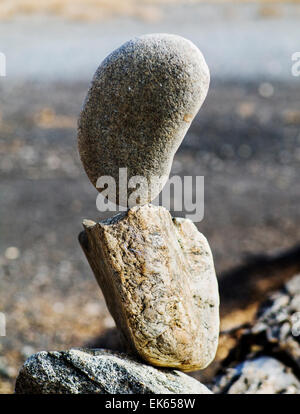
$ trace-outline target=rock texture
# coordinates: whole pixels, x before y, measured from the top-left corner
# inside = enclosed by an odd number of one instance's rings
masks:
[[[244,333],[248,341],[251,337],[251,342],[263,343],[267,344],[273,354],[280,353],[285,355],[287,359],[291,359],[291,362],[297,366],[300,373],[300,275],[298,275],[285,284],[283,289],[273,294],[259,309],[256,322],[252,328]]]
[[[271,295],[268,300],[261,305],[254,321],[248,328],[242,329],[238,332],[239,340],[237,346],[233,349],[224,363],[228,365],[235,361],[242,361],[254,357],[258,354],[263,352],[285,361],[290,366],[300,374],[300,275],[296,275],[280,290]]]
[[[137,37],[127,42],[108,56],[99,67],[94,76],[79,119],[78,140],[79,151],[86,173],[95,187],[99,177],[106,176],[113,176],[118,186],[116,199],[111,192],[105,193],[110,201],[127,207],[127,198],[125,190],[129,179],[134,176],[146,177],[151,193],[142,183],[136,204],[142,204],[152,201],[159,193],[169,175],[174,155],[185,135],[193,119],[200,108],[207,94],[209,83],[209,71],[202,54],[192,42],[181,37],[168,34],[153,34]],[[128,168],[128,179],[119,181],[119,168]],[[104,189],[98,188],[100,192]]]
[[[238,343],[223,362],[222,370],[213,388],[214,392],[231,393],[300,393],[299,379],[300,375],[300,275],[296,275],[280,290],[271,295],[267,301],[261,305],[254,321],[249,327],[239,329],[235,334],[238,339]]]
[[[183,370],[195,370],[205,368],[214,358],[218,342],[219,326],[219,295],[212,255],[207,241],[190,220],[184,219],[173,219],[167,209],[149,204],[141,207],[135,207],[124,213],[99,223],[84,221],[85,231],[78,237],[98,282],[103,292],[109,309],[118,327],[127,341],[128,348],[139,354],[142,358],[153,365],[177,368]]]
[[[291,371],[291,370],[275,359],[268,357],[259,357],[259,358],[241,363],[234,368],[228,369],[225,374],[217,378],[216,382],[213,388],[214,393],[241,394],[300,394],[300,382]]]
[[[212,394],[207,388],[196,380],[178,371],[157,369],[150,366],[139,363],[124,355],[103,350],[72,349],[64,352],[41,352],[30,357],[25,363],[20,372],[16,382],[16,394],[23,394],[96,394],[170,394],[174,393],[185,394]]]

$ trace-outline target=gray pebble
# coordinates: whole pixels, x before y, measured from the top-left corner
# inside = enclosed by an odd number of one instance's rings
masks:
[[[105,176],[113,176],[117,184],[117,195],[109,192],[108,200],[127,207],[152,201],[157,196],[168,179],[174,155],[182,141],[191,123],[201,106],[207,94],[210,79],[209,70],[202,54],[192,42],[179,36],[168,34],[149,34],[132,39],[110,54],[102,63],[96,71],[82,109],[79,121],[78,136],[78,145],[81,159],[89,179],[96,187],[98,178]],[[147,180],[145,186],[142,182],[139,187],[134,183],[128,183],[132,188],[126,196],[125,189],[130,178],[141,175]],[[123,184],[119,178],[119,168],[127,168],[128,177]],[[139,188],[139,193],[135,200],[128,203],[128,196],[135,188]],[[101,193],[102,188],[97,188]]]

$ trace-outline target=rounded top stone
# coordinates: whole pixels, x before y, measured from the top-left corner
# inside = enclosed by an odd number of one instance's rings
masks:
[[[111,176],[115,178],[118,188],[116,200],[107,195],[111,201],[124,205],[124,200],[120,197],[119,168],[128,168],[128,180],[134,176],[141,176],[151,181],[151,195],[141,184],[139,202],[143,204],[155,198],[165,183],[169,175],[174,155],[194,117],[200,108],[207,94],[209,83],[209,71],[201,51],[190,41],[174,34],[148,34],[133,38],[114,51],[104,60],[95,73],[79,119],[78,139],[80,156],[87,174],[94,185],[101,176]]]
[[[202,54],[198,48],[189,40],[178,35],[161,33],[155,33],[138,36],[126,42],[121,46],[106,57],[101,66],[108,64],[114,64],[119,58],[122,65],[124,57],[134,59],[135,67],[139,63],[147,65],[142,67],[137,67],[138,70],[142,68],[142,73],[138,72],[140,77],[143,73],[148,76],[152,74],[147,72],[155,67],[156,76],[159,76],[159,68],[163,71],[164,78],[166,74],[165,71],[169,72],[169,75],[175,76],[180,73],[187,76],[192,75],[193,77],[197,73],[202,77],[203,75],[209,77],[209,70]],[[130,68],[126,68],[122,67],[122,71]],[[100,68],[99,66],[96,76]]]

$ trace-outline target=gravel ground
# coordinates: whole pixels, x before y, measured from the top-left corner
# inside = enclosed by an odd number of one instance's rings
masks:
[[[30,82],[1,86],[0,169],[1,173],[0,192],[0,309],[7,316],[6,336],[0,338],[0,392],[12,391],[15,376],[20,365],[29,354],[44,349],[65,349],[71,346],[81,346],[114,324],[107,312],[103,299],[77,241],[83,218],[99,219],[105,216],[96,210],[96,193],[82,169],[76,149],[76,119],[88,85],[84,82],[43,84]],[[267,97],[261,83],[223,83],[213,82],[206,103],[191,128],[174,160],[173,175],[205,175],[205,217],[197,226],[207,236],[213,251],[218,275],[260,253],[281,251],[298,243],[300,239],[300,186],[298,177],[300,158],[300,123],[299,100],[300,83],[272,83],[271,96]]]
[[[281,252],[300,243],[300,186],[298,177],[300,158],[300,115],[299,104],[300,78],[291,77],[291,54],[298,50],[300,4],[243,4],[239,6],[229,1],[216,6],[203,2],[173,5],[167,3],[135,18],[137,10],[130,11],[127,6],[137,2],[130,1],[124,10],[113,20],[93,13],[94,21],[87,23],[83,15],[75,22],[70,14],[59,17],[9,15],[0,25],[0,51],[7,55],[7,77],[0,79],[0,308],[6,317],[6,336],[0,337],[0,393],[12,392],[17,371],[29,355],[40,350],[62,349],[97,342],[98,336],[113,325],[91,271],[77,241],[83,218],[100,219],[113,213],[101,214],[96,208],[96,193],[81,167],[76,148],[76,121],[92,74],[103,57],[126,40],[138,34],[156,32],[176,33],[192,40],[203,52],[211,70],[212,82],[207,100],[175,157],[172,173],[176,175],[201,175],[205,177],[205,214],[198,227],[207,237],[211,245],[219,278],[231,269],[254,260],[257,255]],[[220,291],[224,330],[251,318],[255,309],[252,305],[242,312],[229,313]],[[260,282],[260,291],[267,285],[265,280]]]

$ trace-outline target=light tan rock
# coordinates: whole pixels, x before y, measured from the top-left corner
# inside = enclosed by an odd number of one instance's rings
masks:
[[[15,394],[213,394],[208,388],[195,379],[181,372],[173,370],[158,369],[141,363],[126,355],[101,349],[71,349],[64,351],[40,352],[31,356],[25,363],[21,369],[16,382]]]
[[[108,308],[131,349],[138,353],[146,361],[157,366],[172,367],[187,371],[205,368],[214,358],[218,342],[219,326],[219,300],[218,289],[211,250],[206,239],[190,220],[177,218],[173,219],[165,208],[148,205],[138,206],[98,224],[89,220],[84,221],[85,231],[80,234],[79,240],[105,297]]]

